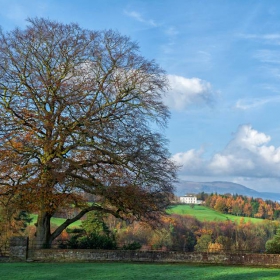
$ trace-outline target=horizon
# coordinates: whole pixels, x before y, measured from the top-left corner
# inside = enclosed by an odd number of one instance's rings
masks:
[[[190,194],[198,194],[203,192],[207,194],[216,193],[219,195],[223,195],[227,194],[234,195],[239,195],[247,197],[260,198],[264,200],[269,200],[277,202],[280,202],[280,192],[258,191],[240,184],[235,183],[226,181],[199,182],[189,181],[181,181],[176,184],[176,189],[174,192],[175,196],[179,197]],[[236,185],[237,188],[241,188],[240,190],[236,190],[232,191],[230,190]],[[205,190],[204,188],[208,188],[210,190]],[[218,185],[223,183],[223,186]],[[193,186],[191,185],[196,184]],[[193,190],[190,189],[193,188]],[[199,188],[199,190],[196,189]]]

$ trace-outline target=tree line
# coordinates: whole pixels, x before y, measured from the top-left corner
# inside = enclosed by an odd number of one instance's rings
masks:
[[[246,222],[242,218],[239,223],[233,222],[229,220],[224,222],[210,221],[199,221],[195,217],[184,215],[173,214],[162,217],[160,226],[155,228],[148,224],[140,222],[129,223],[109,215],[102,216],[97,213],[90,213],[82,223],[82,227],[79,231],[70,229],[64,231],[59,241],[66,248],[92,248],[101,242],[106,242],[104,246],[112,245],[112,249],[118,248],[123,249],[136,249],[140,248],[150,250],[167,250],[191,252],[195,251],[202,252],[266,252],[266,242],[273,238],[279,225],[279,221],[273,221],[265,220],[258,223]]]
[[[94,211],[85,215],[81,227],[65,229],[59,237],[54,241],[53,246],[61,248],[122,249],[138,249],[140,248],[148,250],[167,250],[191,252],[195,251],[200,252],[274,252],[276,247],[275,243],[280,245],[278,241],[276,233],[279,227],[279,221],[264,220],[257,223],[247,222],[242,218],[239,223],[228,220],[223,222],[211,221],[199,221],[193,216],[173,214],[169,215],[165,215],[160,219],[160,224],[155,227],[149,224],[138,221],[133,223],[120,219],[108,214]],[[0,251],[8,247],[10,236],[19,235],[29,236],[30,242],[30,246],[37,245],[34,235],[36,232],[36,226],[31,224],[31,219],[27,212],[15,211],[12,213],[5,213],[2,208],[0,219],[1,230],[0,235]],[[58,227],[52,223],[51,230],[53,231]],[[272,247],[274,251],[270,251]]]
[[[228,194],[224,195],[216,194],[205,195],[204,193],[205,201],[205,205],[219,212],[227,214],[231,214],[237,216],[251,217],[272,220],[276,220],[280,218],[280,205],[278,202],[274,202],[270,200],[264,200],[260,198],[256,198],[248,197],[240,195],[234,195]]]

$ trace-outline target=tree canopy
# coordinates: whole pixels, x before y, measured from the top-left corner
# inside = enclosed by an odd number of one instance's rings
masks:
[[[111,30],[103,31],[92,31],[83,29],[76,24],[64,24],[40,18],[30,19],[26,28],[0,33],[0,195],[11,198],[10,202],[21,209],[38,212],[37,230],[36,235],[38,246],[47,246],[71,223],[75,221],[91,210],[103,211],[124,219],[155,219],[168,203],[176,175],[176,166],[170,159],[166,140],[158,128],[165,127],[170,112],[162,102],[162,95],[168,87],[165,72],[153,61],[147,60],[139,54],[138,45],[125,36]],[[80,208],[80,212],[76,217],[69,219],[53,232],[50,231],[50,220],[54,213],[70,205]],[[94,203],[90,204],[83,198],[86,193],[94,195]]]

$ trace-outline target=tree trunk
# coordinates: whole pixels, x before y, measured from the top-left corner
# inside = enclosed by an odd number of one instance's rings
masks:
[[[49,213],[42,211],[41,210],[38,214],[37,225],[35,243],[35,247],[39,249],[42,248],[50,248],[51,244],[51,233],[50,222],[51,216]]]
[[[116,217],[121,218],[113,211],[108,209],[104,209],[100,206],[96,205],[92,205],[87,208],[83,209],[74,217],[70,219],[67,219],[51,233],[50,220],[53,215],[50,214],[44,211],[41,211],[38,213],[37,226],[35,242],[35,248],[39,249],[46,248],[50,248],[54,239],[58,237],[62,232],[65,229],[71,224],[76,221],[80,219],[82,217],[87,213],[94,210],[99,211],[100,211],[114,215]]]

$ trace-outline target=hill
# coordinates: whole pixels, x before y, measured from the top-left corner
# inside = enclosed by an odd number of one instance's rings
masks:
[[[261,198],[264,200],[280,201],[280,193],[260,192],[254,190],[246,187],[240,184],[229,182],[222,181],[210,182],[196,182],[184,181],[180,181],[177,185],[176,195],[181,196],[187,193],[198,193],[202,192],[209,193],[226,194],[226,193],[243,195],[245,196],[257,198]]]
[[[225,214],[221,213],[207,207],[199,205],[197,205],[193,208],[188,205],[174,205],[170,207],[169,207],[167,211],[168,214],[189,215],[194,217],[200,221],[216,221],[216,222],[232,220],[230,221],[234,222],[239,223],[241,219],[245,222],[259,223],[264,221],[264,219],[260,219],[247,217],[233,216],[235,215]]]

